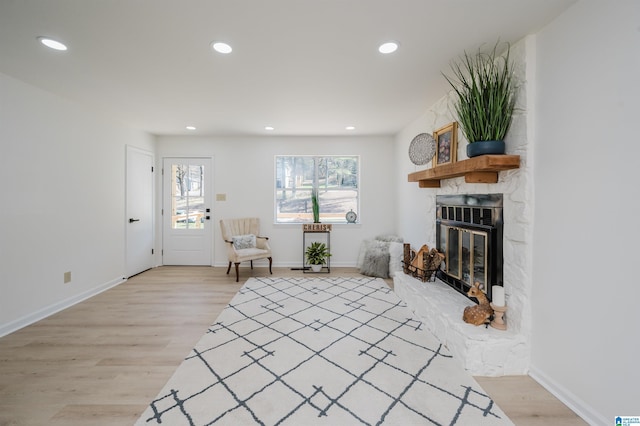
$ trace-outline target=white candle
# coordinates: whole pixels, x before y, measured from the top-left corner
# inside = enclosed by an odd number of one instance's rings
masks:
[[[505,296],[504,287],[502,286],[492,286],[492,303],[497,306],[505,306]]]

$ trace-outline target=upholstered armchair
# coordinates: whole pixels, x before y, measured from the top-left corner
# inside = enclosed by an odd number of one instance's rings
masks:
[[[250,261],[253,270],[253,260],[264,259],[269,259],[269,271],[272,275],[272,258],[271,249],[268,243],[268,237],[260,236],[260,223],[258,218],[241,218],[237,219],[224,219],[220,220],[220,224],[223,238],[225,242],[229,262],[227,272],[229,274],[232,264],[235,264],[236,278],[237,283],[239,280],[239,263],[246,261]]]

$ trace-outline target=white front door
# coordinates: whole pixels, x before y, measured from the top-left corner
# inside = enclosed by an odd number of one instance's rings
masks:
[[[212,214],[211,210],[212,188],[211,158],[164,158],[163,166],[163,265],[212,265]]]
[[[127,145],[126,152],[126,214],[125,218],[126,234],[126,276],[130,277],[151,268],[153,263],[154,222],[153,217],[153,165],[154,159],[151,153]]]

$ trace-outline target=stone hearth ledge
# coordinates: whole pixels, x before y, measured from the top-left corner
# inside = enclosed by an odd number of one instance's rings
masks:
[[[432,282],[424,282],[400,272],[394,278],[394,291],[401,298],[423,323],[425,328],[431,332],[443,343],[470,374],[476,376],[498,376],[527,374],[528,366],[527,346],[523,336],[507,329],[503,331],[489,327],[469,325],[462,320],[464,307],[474,305],[472,302],[439,280]],[[504,316],[508,327],[509,309]]]

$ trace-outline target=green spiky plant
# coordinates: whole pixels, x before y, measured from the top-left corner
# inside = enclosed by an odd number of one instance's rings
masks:
[[[314,223],[320,223],[319,216],[319,201],[318,197],[319,197],[318,191],[315,187],[311,192],[312,205],[313,219]]]
[[[461,56],[457,62],[452,62],[451,66],[452,76],[443,75],[454,90],[456,97],[454,106],[458,121],[462,131],[469,143],[480,141],[502,141],[510,127],[515,106],[516,88],[512,62],[509,56],[510,47],[508,43],[506,52],[502,57],[496,53],[500,44],[498,41],[490,52],[483,52],[479,49],[475,55],[471,55],[466,52]]]

